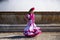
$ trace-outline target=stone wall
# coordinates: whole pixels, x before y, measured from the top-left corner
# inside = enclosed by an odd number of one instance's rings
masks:
[[[28,13],[29,12],[0,12],[0,24],[26,24],[26,22],[24,18],[24,15]],[[37,24],[47,24],[56,23],[60,23],[60,12],[35,12],[36,16],[36,20],[35,20]]]

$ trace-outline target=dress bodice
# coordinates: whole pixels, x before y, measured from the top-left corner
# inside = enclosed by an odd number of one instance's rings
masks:
[[[33,14],[27,14],[27,18],[30,20],[35,20],[35,15]]]

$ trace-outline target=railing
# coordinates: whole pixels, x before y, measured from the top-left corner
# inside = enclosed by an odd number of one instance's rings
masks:
[[[26,22],[24,18],[24,15],[28,13],[29,12],[0,12],[0,24],[26,24]],[[60,12],[35,12],[36,16],[36,24],[60,24]]]

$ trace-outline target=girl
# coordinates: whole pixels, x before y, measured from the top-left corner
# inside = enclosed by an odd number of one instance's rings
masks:
[[[24,30],[24,35],[28,37],[33,37],[41,33],[40,27],[37,27],[35,23],[35,18],[34,9],[36,8],[31,8],[29,11],[29,15],[28,13],[25,17],[26,22],[27,20],[27,26]]]

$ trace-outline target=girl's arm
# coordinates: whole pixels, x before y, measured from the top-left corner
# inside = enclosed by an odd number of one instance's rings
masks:
[[[26,16],[25,14],[24,18],[28,23],[28,18]]]

